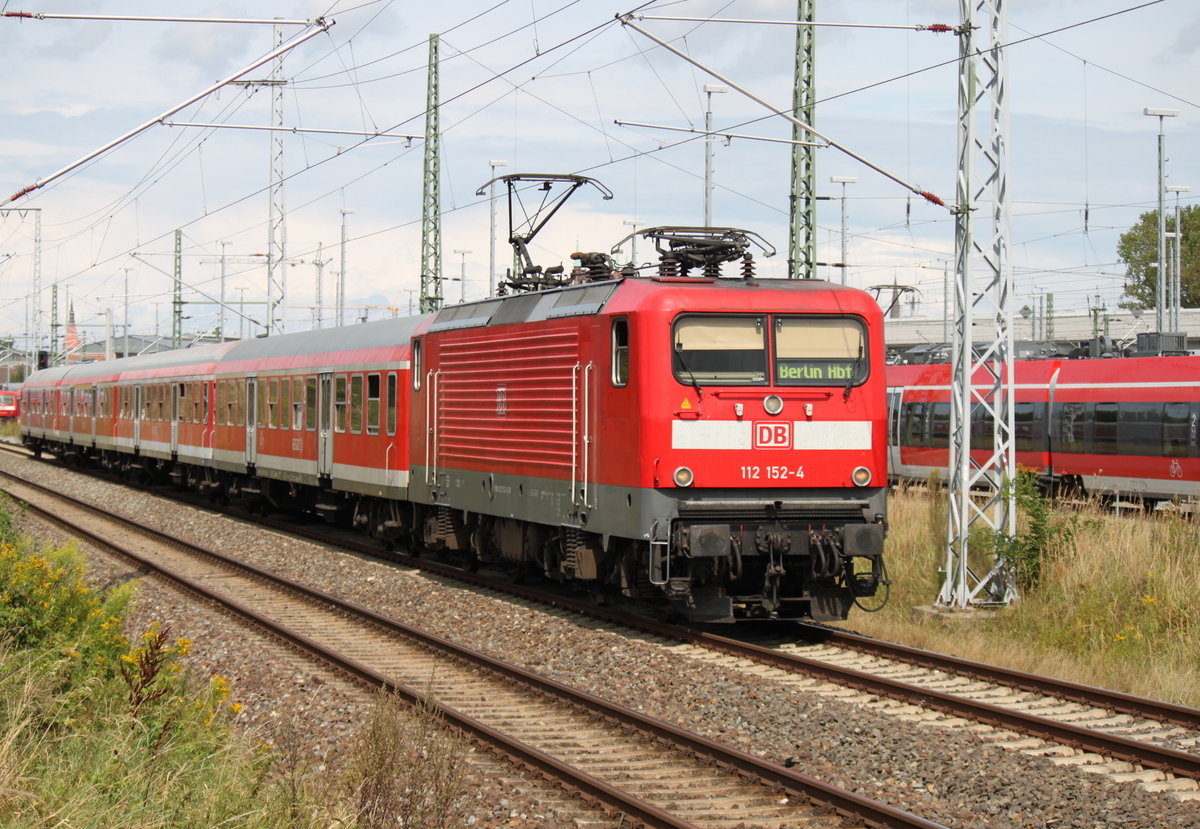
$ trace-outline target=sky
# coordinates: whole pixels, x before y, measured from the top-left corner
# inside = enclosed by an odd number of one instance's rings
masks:
[[[172,14],[203,18],[276,18],[332,21],[331,27],[289,51],[284,63],[284,124],[290,128],[412,135],[418,138],[288,132],[284,154],[288,331],[333,324],[334,285],[345,266],[347,320],[411,313],[419,296],[428,36],[440,38],[442,262],[447,302],[485,297],[489,291],[491,201],[475,193],[496,173],[582,174],[599,180],[614,198],[591,186],[580,189],[530,245],[535,264],[568,266],[574,250],[608,251],[635,227],[703,224],[704,139],[666,130],[618,126],[616,120],[700,130],[711,97],[714,130],[766,138],[789,138],[790,124],[736,91],[706,95],[704,86],[721,82],[614,20],[621,13],[712,19],[795,20],[796,0],[466,0],[437,4],[376,0],[227,3],[178,0]],[[49,329],[52,284],[58,286],[60,323],[70,303],[84,339],[103,340],[106,311],[119,331],[127,312],[133,334],[169,333],[175,231],[182,231],[185,334],[212,332],[224,252],[227,298],[252,320],[227,317],[227,334],[256,336],[266,294],[271,143],[267,130],[156,125],[20,198],[9,199],[263,58],[273,47],[272,25],[0,17],[0,48],[8,78],[0,90],[0,335],[25,343],[34,272],[34,207],[41,216],[41,333]],[[1082,313],[1097,303],[1114,309],[1122,296],[1124,269],[1114,253],[1119,235],[1157,205],[1158,118],[1143,115],[1145,107],[1179,110],[1164,122],[1167,184],[1195,186],[1178,197],[1184,206],[1200,197],[1200,9],[1193,0],[1009,0],[1007,35],[1010,249],[1017,309],[1052,293],[1056,313]],[[816,0],[817,21],[856,25],[816,29],[816,129],[889,173],[952,203],[956,194],[957,36],[894,27],[960,22],[954,0]],[[913,287],[903,315],[942,319],[944,271],[955,247],[951,214],[831,146],[817,150],[818,261],[840,261],[842,190],[830,177],[856,177],[845,186],[847,269],[821,268],[817,275],[865,289],[894,283]],[[757,261],[760,276],[786,276],[790,149],[783,143],[735,138],[714,143],[713,224],[753,230],[780,253]],[[791,102],[796,30],[785,25],[642,20],[639,24],[753,94],[785,110]],[[164,121],[265,127],[271,123],[271,88],[261,84],[223,87]],[[164,4],[142,0],[0,0],[3,12],[130,17],[160,15]],[[511,265],[504,189],[496,202],[496,271]],[[270,64],[244,75],[249,81],[270,78]],[[289,24],[289,39],[307,29]]]

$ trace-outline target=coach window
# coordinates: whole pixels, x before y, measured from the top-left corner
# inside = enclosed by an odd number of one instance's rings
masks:
[[[765,385],[767,381],[767,363],[763,317],[745,316],[689,316],[679,319],[675,324],[673,338],[673,368],[676,379],[682,384],[693,385],[707,382],[725,385],[748,384]]]
[[[278,378],[270,378],[268,386],[268,427],[276,430],[279,426],[279,382]]]
[[[412,386],[415,391],[420,391],[422,379],[422,339],[416,339],[412,341],[411,365],[412,375]]]
[[[228,402],[228,398],[226,381],[222,380],[217,380],[217,387],[216,425],[226,426],[226,415]]]
[[[210,385],[207,381],[202,384],[202,423],[209,424],[210,404]]]
[[[335,409],[335,419],[334,428],[335,432],[342,433],[346,432],[347,414],[347,380],[345,375],[337,375],[335,378],[335,393],[334,397]]]
[[[629,362],[629,336],[628,321],[624,319],[616,319],[612,325],[612,382],[615,387],[624,387],[628,384],[630,367]]]
[[[351,376],[350,395],[350,431],[355,434],[362,433],[363,417],[363,375],[356,374]]]
[[[1044,450],[1043,431],[1044,404],[1032,402],[1019,402],[1014,404],[1014,440],[1015,450],[1019,452],[1040,452]]]
[[[367,375],[367,433],[376,436],[379,432],[380,414],[380,375],[376,373]]]
[[[306,416],[306,429],[311,432],[316,430],[318,409],[317,406],[317,377],[306,377],[306,393],[305,398]]]
[[[246,383],[246,379],[239,379],[237,382],[236,404],[237,422],[236,424],[239,428],[245,426]]]
[[[1097,403],[1094,410],[1093,433],[1093,450],[1095,454],[1117,454],[1118,450],[1117,438],[1118,420],[1118,403]]]
[[[1119,453],[1123,455],[1141,455],[1152,456],[1158,454],[1162,445],[1163,403],[1132,402],[1119,404],[1119,418],[1118,437]]]
[[[774,317],[775,359],[774,379],[776,384],[815,386],[842,385],[848,387],[863,382],[867,374],[865,333],[862,322],[849,318]]]
[[[1162,433],[1162,455],[1169,457],[1187,457],[1189,453],[1191,423],[1190,406],[1186,403],[1166,403],[1164,407]]]
[[[280,396],[280,428],[283,430],[290,430],[292,410],[291,401],[291,389],[292,385],[291,380],[287,378],[281,379]]]
[[[1086,420],[1086,404],[1078,402],[1055,404],[1054,409],[1057,413],[1053,421],[1058,441],[1057,451],[1075,453],[1082,453],[1086,451],[1085,438]]]
[[[202,390],[203,382],[196,381],[191,384],[192,398],[193,423],[204,423],[204,413],[202,409]]]
[[[928,445],[933,448],[948,449],[950,444],[950,402],[937,402],[932,405],[930,416],[930,432]]]
[[[304,422],[304,378],[295,376],[292,380],[292,405],[293,409],[292,422],[292,430],[303,430]]]
[[[926,402],[910,402],[902,405],[901,416],[903,427],[901,443],[905,446],[920,447],[926,444],[925,436]]]
[[[386,419],[387,436],[395,435],[397,422],[397,395],[398,387],[396,374],[393,372],[387,375],[387,390],[384,404],[387,410]]]
[[[257,426],[260,428],[267,428],[269,420],[269,412],[268,399],[269,383],[266,378],[259,378],[255,385],[256,389],[256,398]]]

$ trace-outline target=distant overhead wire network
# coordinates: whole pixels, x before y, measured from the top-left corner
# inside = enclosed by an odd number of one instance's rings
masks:
[[[497,81],[504,81],[511,87],[451,124],[448,130],[460,127],[537,78],[561,77],[547,74],[564,59],[558,53],[572,45],[599,37],[617,22],[610,19],[563,39],[549,47],[539,46],[535,53],[500,70],[487,70],[491,76],[446,98],[442,104],[443,108]],[[154,187],[167,174],[193,155],[202,153],[202,148],[211,138],[211,130],[198,135],[179,138],[171,142],[147,168],[142,177],[124,193],[87,216],[74,218],[72,222],[91,218],[83,226],[51,241],[51,246],[64,244],[85,234],[99,230],[122,211],[136,205],[138,198]],[[305,72],[331,57],[340,59],[346,50],[352,50],[355,34],[348,39],[312,59],[289,85],[294,92],[349,86],[358,89],[366,85],[426,70],[424,63],[393,73],[361,78],[361,71],[413,53],[419,54],[425,45],[424,39],[390,53],[361,63],[343,61],[341,71],[322,75],[305,76]],[[595,163],[572,172],[592,172],[642,157],[650,157],[681,172],[692,173],[682,165],[674,163],[664,156],[665,151],[681,143],[702,140],[694,138],[640,150],[632,144],[605,132],[604,128],[563,109],[525,89],[524,94],[574,119],[589,129],[600,131],[609,139],[629,150],[628,154]],[[556,8],[473,45],[460,48],[446,60],[464,57],[486,69],[474,55],[487,47],[517,36],[579,4],[583,0],[571,0]],[[1151,0],[1131,7],[1012,41],[1005,48],[1040,39],[1054,34],[1156,5],[1164,0]],[[825,97],[817,103],[823,103],[859,93],[958,62],[955,58]],[[289,213],[320,200],[357,181],[370,176],[402,157],[409,151],[405,150],[372,167],[355,178],[310,199],[305,204],[289,208]],[[268,192],[265,185],[217,206],[183,225],[187,226]],[[336,154],[308,162],[300,169],[287,175],[284,181],[290,181],[323,165],[347,151],[352,151],[370,142],[372,138],[364,138]],[[447,29],[443,34],[454,32],[508,5],[512,0],[499,1]],[[593,68],[565,74],[588,74],[600,71],[621,62],[644,57],[644,49],[617,59],[598,59]],[[238,96],[220,109],[217,119],[227,119],[242,108],[253,96]],[[549,64],[526,81],[510,80],[513,73],[538,61],[545,61]],[[92,269],[111,264],[130,255],[134,248],[95,258]],[[423,117],[423,109],[383,129],[387,131],[399,129]],[[374,231],[369,235],[378,235],[414,225],[420,220],[414,219]],[[725,185],[723,189],[782,213],[779,208]],[[1089,61],[1093,66],[1151,89],[1155,88]],[[164,239],[170,234],[164,233],[146,240],[139,240],[139,249]],[[773,114],[743,122],[732,129],[774,118]],[[638,9],[651,7],[664,8],[675,4],[650,2],[640,5]],[[345,84],[321,85],[323,80],[346,78]],[[352,8],[337,9],[336,3],[328,13],[345,13]],[[1162,92],[1193,107],[1198,105],[1177,96]],[[451,212],[473,206],[475,201],[445,211]],[[372,24],[369,20],[355,33],[360,34]],[[380,4],[377,0],[354,8]],[[202,108],[210,103],[207,99],[198,104]],[[367,113],[366,118],[374,122],[374,117]],[[699,22],[689,33],[704,24]],[[366,233],[354,238],[366,238]]]

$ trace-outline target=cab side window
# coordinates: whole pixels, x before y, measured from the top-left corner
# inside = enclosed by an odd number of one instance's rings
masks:
[[[612,323],[612,353],[611,357],[612,371],[612,383],[614,387],[624,387],[628,384],[630,371],[629,334],[628,319],[617,319]]]

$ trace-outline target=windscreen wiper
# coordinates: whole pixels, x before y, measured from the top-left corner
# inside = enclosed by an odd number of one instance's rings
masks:
[[[675,345],[675,351],[678,356],[680,365],[687,373],[695,390],[697,391],[698,396],[702,396],[702,390],[693,373],[688,366],[683,356],[682,343],[677,342]]]
[[[858,350],[858,354],[851,367],[851,371],[844,390],[844,399],[848,399],[854,381],[857,375],[863,356],[863,347],[860,343]]]

